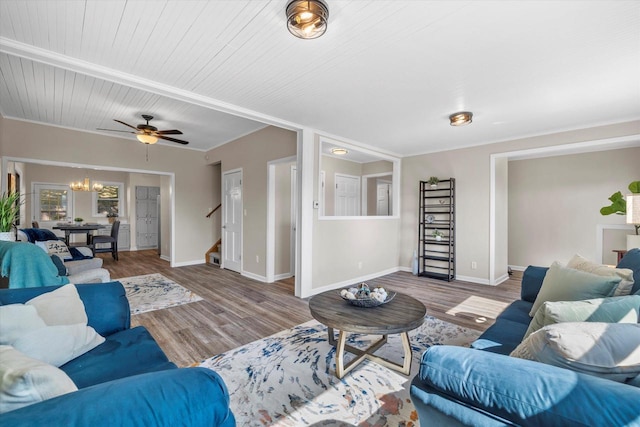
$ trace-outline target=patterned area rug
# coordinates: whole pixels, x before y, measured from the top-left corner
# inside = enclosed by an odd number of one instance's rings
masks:
[[[409,385],[419,368],[419,360],[425,349],[433,345],[443,344],[466,346],[479,336],[479,332],[457,326],[426,315],[425,324],[410,333],[413,356],[411,375],[407,377],[368,360],[364,361],[342,379],[335,378],[335,350],[328,342],[326,327],[313,320],[203,361],[200,366],[212,369],[221,375],[228,387],[231,397],[231,407],[236,417],[238,426],[314,426],[407,427],[420,425],[409,394]],[[376,354],[398,362],[402,362],[402,347],[400,335],[390,335],[387,342]],[[364,346],[380,337],[374,336],[352,335],[347,342],[355,346]]]
[[[160,274],[159,273],[118,279],[124,286],[130,306],[131,314],[133,315],[180,305],[202,300],[202,298],[194,293]]]

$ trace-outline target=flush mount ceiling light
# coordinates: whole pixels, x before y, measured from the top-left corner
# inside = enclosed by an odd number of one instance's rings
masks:
[[[156,136],[148,134],[137,134],[136,136],[139,141],[145,144],[154,144],[156,143],[158,139]]]
[[[452,126],[461,126],[466,125],[472,123],[472,121],[473,113],[469,112],[459,112],[457,113],[451,114],[449,117],[451,127]]]
[[[329,13],[327,5],[321,0],[293,0],[288,5],[286,9],[287,23],[288,30],[296,37],[304,39],[314,39],[323,35],[326,32]]]
[[[332,154],[337,155],[346,155],[348,152],[348,150],[344,148],[332,148],[331,151]]]

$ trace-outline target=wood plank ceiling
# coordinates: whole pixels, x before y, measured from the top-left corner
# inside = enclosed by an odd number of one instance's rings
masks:
[[[141,123],[140,113],[156,115],[156,127],[183,129],[192,149],[206,150],[270,124],[309,127],[403,155],[476,145],[531,135],[640,119],[640,1],[511,1],[329,1],[330,14],[329,31],[317,41],[297,40],[286,31],[284,12],[287,1],[125,1],[3,0],[0,5],[0,113],[6,117],[96,132],[96,128],[118,128],[114,118],[133,124]],[[447,115],[463,109],[475,112],[474,125],[458,129],[448,126]]]

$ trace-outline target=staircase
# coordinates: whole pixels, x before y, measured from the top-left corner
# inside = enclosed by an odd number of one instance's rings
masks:
[[[220,238],[205,254],[205,264],[220,265],[221,256],[222,252],[222,242]]]

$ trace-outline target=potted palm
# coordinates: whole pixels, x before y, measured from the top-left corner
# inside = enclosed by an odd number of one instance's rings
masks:
[[[609,215],[613,214],[622,215],[627,215],[628,202],[619,190],[607,199],[611,202],[611,205],[600,208],[600,213],[603,215]],[[640,247],[640,224],[634,223],[635,231],[635,235],[627,235],[627,249]],[[640,194],[640,181],[634,181],[629,184],[628,189],[634,198],[639,197],[634,195]],[[628,223],[631,223],[629,219],[634,215],[628,215]]]
[[[15,241],[15,234],[12,229],[20,212],[20,206],[23,202],[20,198],[20,194],[16,191],[11,193],[2,193],[0,200],[0,240],[9,241]]]
[[[431,176],[428,180],[428,184],[429,184],[431,188],[436,188],[439,182],[439,180],[437,177],[433,176]]]

